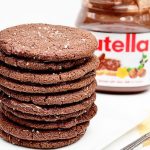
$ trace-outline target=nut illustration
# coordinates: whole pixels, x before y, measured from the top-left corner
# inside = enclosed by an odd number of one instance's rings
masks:
[[[130,79],[131,78],[137,78],[138,74],[138,71],[135,67],[133,70],[132,68],[129,72]]]
[[[146,74],[146,70],[144,68],[140,68],[142,69],[139,69],[137,75],[140,77],[144,77]]]

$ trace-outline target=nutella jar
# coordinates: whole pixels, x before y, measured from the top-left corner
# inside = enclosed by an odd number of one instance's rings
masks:
[[[95,54],[99,57],[100,63],[96,73],[97,85],[98,83],[97,89],[98,91],[124,93],[128,93],[141,92],[149,89],[150,83],[150,20],[150,0],[84,0],[82,9],[80,13],[79,17],[77,21],[77,26],[91,31],[96,37],[98,41],[98,46],[97,50]]]

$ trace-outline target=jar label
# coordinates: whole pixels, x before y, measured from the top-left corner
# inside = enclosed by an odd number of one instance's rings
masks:
[[[143,33],[137,34],[133,33],[121,34],[111,33],[93,32],[93,33],[96,37],[98,41],[98,48],[95,53],[98,57],[100,61],[99,67],[98,68],[96,72],[96,77],[98,85],[102,86],[117,87],[137,87],[150,85],[150,37],[150,33]]]

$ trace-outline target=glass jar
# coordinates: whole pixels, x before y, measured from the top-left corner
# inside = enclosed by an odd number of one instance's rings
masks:
[[[141,92],[149,89],[150,83],[150,28],[150,0],[84,0],[82,9],[79,15],[77,22],[77,26],[91,31],[96,37],[98,41],[98,48],[95,53],[98,57],[100,61],[99,67],[96,72],[96,77],[98,85],[97,88],[98,91],[124,93],[128,93]]]

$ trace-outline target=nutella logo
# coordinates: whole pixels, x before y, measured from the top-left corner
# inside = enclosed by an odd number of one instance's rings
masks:
[[[125,40],[124,41],[119,39],[117,40],[115,40],[111,39],[108,35],[104,40],[100,39],[99,42],[98,50],[100,51],[103,51],[104,50],[108,52],[112,52],[112,51],[120,53],[121,52],[147,52],[149,49],[149,40],[137,40],[137,35],[135,34],[126,34]]]

